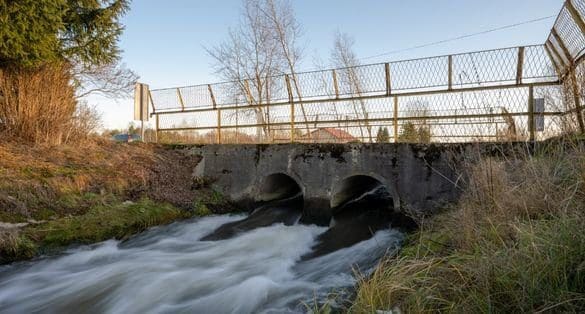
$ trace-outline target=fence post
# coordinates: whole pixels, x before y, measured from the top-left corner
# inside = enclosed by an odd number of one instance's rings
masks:
[[[398,143],[398,98],[396,95],[394,98],[393,123],[394,133],[394,142],[397,143]]]
[[[271,96],[269,87],[270,81],[268,77],[266,78],[265,87],[266,109],[266,117],[265,121],[266,127],[268,133],[268,137],[272,139],[271,140],[272,144],[274,141],[274,136],[272,131],[271,122],[271,116],[270,112],[271,104]],[[258,79],[258,86],[261,86],[261,80],[259,76]],[[259,98],[260,102],[262,101],[261,97],[259,94],[260,100]]]
[[[581,32],[585,35],[585,23],[581,15],[577,10],[573,4],[571,0],[567,0],[569,1],[566,1],[566,7],[571,15],[575,23],[580,28]]]
[[[285,80],[288,93],[289,100],[290,106],[290,143],[294,142],[295,138],[295,133],[294,135],[295,127],[295,110],[293,97],[291,85],[289,75],[285,73]]]
[[[236,102],[235,117],[235,132],[236,144],[239,144],[239,115],[238,102]]]
[[[156,113],[156,109],[153,101],[152,95],[150,90],[148,90],[148,100],[149,100],[152,107],[152,112],[153,114]]]
[[[558,51],[554,46],[550,40],[547,42],[549,48],[553,54],[556,57],[560,64],[559,63],[560,71],[560,75],[558,76],[562,76],[564,71],[566,67],[566,65],[563,59]]]
[[[529,135],[529,139],[530,143],[535,141],[535,136],[534,105],[534,90],[532,84],[530,87],[529,85],[528,106],[528,121]]]
[[[289,75],[287,73],[285,76],[286,85],[289,99],[290,107],[290,143],[294,142],[295,138],[294,130],[295,128],[295,112],[294,103],[291,84]]]
[[[525,53],[525,47],[519,47],[518,50],[518,61],[517,68],[516,83],[517,85],[521,85],[522,84],[523,72],[523,68]]]
[[[562,71],[561,68],[553,56],[553,52],[551,50],[549,46],[549,42],[547,41],[548,42],[544,45],[545,51],[547,54],[549,58],[559,77],[563,76],[562,75]]]
[[[385,71],[386,89],[386,96],[390,96],[391,94],[391,80],[390,65],[389,63],[385,63]]]
[[[179,88],[176,89],[180,105],[181,105],[181,109],[184,110],[185,110],[185,106],[184,101]]]
[[[217,144],[222,144],[221,123],[221,110],[219,109],[217,109]]]
[[[158,143],[159,141],[159,114],[156,114],[155,117],[155,142]]]
[[[551,33],[557,42],[565,56],[568,61],[569,65],[569,66],[573,67],[572,66],[573,61],[570,52],[562,39],[554,27],[551,31]]]
[[[575,71],[575,67],[573,67],[569,70],[570,72],[570,78],[572,90],[573,95],[574,99],[576,114],[578,122],[579,128],[581,134],[585,134],[585,125],[584,125],[582,109],[581,102],[581,97],[577,80],[577,77]]]
[[[340,95],[339,94],[338,80],[337,77],[336,70],[332,70],[332,74],[334,87],[335,95],[335,99],[339,99]]]
[[[452,90],[453,84],[453,57],[454,56],[450,55],[448,57],[448,90]]]
[[[251,105],[253,102],[251,91],[250,89],[248,80],[245,80],[244,82],[244,86],[246,94],[246,97],[248,105]]]
[[[208,90],[210,94],[210,99],[211,97],[213,109],[216,109],[217,105],[216,101],[212,88],[210,84],[208,84]]]

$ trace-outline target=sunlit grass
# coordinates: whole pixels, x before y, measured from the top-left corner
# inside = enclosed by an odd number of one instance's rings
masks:
[[[356,299],[350,313],[375,313],[379,310],[387,311],[397,308],[406,313],[444,312],[465,313],[584,312],[585,305],[585,155],[582,143],[569,141],[546,147],[534,156],[528,155],[506,159],[485,159],[471,167],[468,188],[457,205],[441,214],[422,223],[419,231],[411,236],[398,257],[385,259],[371,276],[361,278]]]

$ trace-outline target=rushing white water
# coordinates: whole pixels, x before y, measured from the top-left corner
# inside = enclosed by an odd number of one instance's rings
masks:
[[[372,239],[312,260],[301,262],[300,257],[310,251],[316,237],[327,229],[322,227],[298,225],[288,227],[280,224],[247,232],[231,239],[214,242],[198,241],[222,224],[243,218],[240,216],[217,216],[155,228],[127,242],[107,241],[100,244],[72,249],[62,256],[0,268],[0,312],[5,313],[198,313],[287,313],[306,312],[314,300],[325,300],[329,293],[339,293],[352,287],[356,282],[352,271],[357,267],[363,273],[369,272],[383,255],[394,253],[403,237],[399,232],[392,230],[379,231]]]

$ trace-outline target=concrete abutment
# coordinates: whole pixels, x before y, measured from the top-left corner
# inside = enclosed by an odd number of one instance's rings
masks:
[[[457,162],[463,152],[471,148],[472,144],[443,145],[374,144],[282,144],[278,145],[209,145],[184,147],[191,154],[201,155],[203,159],[194,172],[194,176],[209,178],[213,183],[213,188],[224,194],[228,199],[251,209],[258,201],[266,201],[296,192],[302,193],[304,205],[303,221],[327,226],[333,215],[333,209],[344,199],[339,193],[357,193],[362,190],[350,187],[354,184],[369,184],[368,178],[379,182],[389,191],[395,211],[407,210],[418,212],[432,212],[457,198],[461,190],[456,186],[457,178],[453,164]]]

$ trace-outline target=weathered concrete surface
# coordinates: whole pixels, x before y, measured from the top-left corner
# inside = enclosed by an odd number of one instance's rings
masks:
[[[285,144],[283,145],[211,145],[186,147],[190,153],[204,157],[195,170],[194,176],[212,178],[213,186],[231,200],[246,205],[251,205],[262,199],[262,188],[268,176],[279,173],[286,174],[295,180],[300,187],[304,196],[304,219],[321,224],[328,224],[332,215],[331,208],[332,193],[345,179],[358,175],[371,176],[385,185],[393,198],[395,210],[432,211],[456,199],[461,191],[456,185],[457,177],[455,167],[463,152],[468,149],[470,145],[420,145],[398,144]]]

